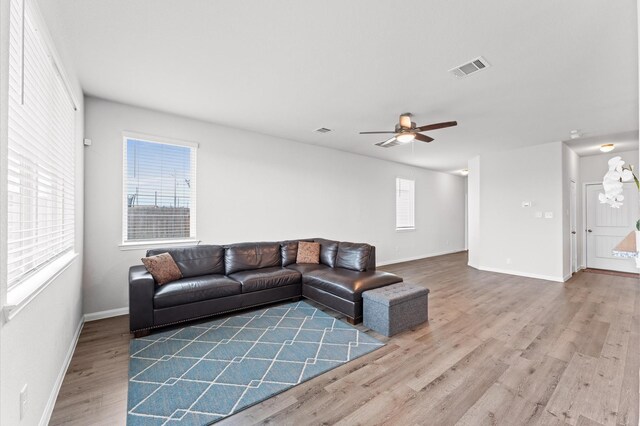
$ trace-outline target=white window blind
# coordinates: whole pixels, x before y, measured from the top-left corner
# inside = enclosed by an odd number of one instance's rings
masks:
[[[49,50],[49,46],[44,38],[44,28],[38,28],[37,11],[31,0],[11,0],[10,7],[8,134],[8,201],[7,205],[8,247],[8,285],[9,291],[64,254],[74,249],[74,195],[75,163],[74,158],[75,106]]]
[[[181,240],[195,239],[196,209],[196,144],[162,141],[125,135],[124,140],[124,162],[123,243]]]
[[[415,182],[412,180],[396,178],[396,229],[415,229]]]

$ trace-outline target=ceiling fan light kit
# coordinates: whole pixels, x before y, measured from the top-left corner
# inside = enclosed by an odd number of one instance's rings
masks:
[[[416,134],[412,133],[402,133],[398,135],[397,134],[396,138],[398,142],[403,143],[407,143],[412,141],[416,138]]]
[[[429,143],[435,139],[421,133],[421,132],[456,126],[457,122],[456,121],[444,122],[420,126],[416,126],[416,123],[411,121],[412,113],[405,113],[400,115],[399,122],[395,127],[395,131],[380,131],[360,132],[360,134],[394,134],[394,136],[387,140],[374,144],[376,145],[385,148],[408,143],[414,140]]]

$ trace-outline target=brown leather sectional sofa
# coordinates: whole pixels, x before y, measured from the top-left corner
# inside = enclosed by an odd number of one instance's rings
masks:
[[[403,279],[390,273],[375,270],[375,247],[368,244],[343,242],[321,239],[305,239],[320,243],[320,264],[296,264],[298,241],[242,243],[223,246],[213,245],[200,245],[188,247],[148,250],[148,256],[169,252],[176,262],[183,275],[182,279],[158,286],[143,265],[131,266],[129,273],[130,329],[136,336],[147,334],[151,329],[255,306],[305,297],[328,307],[345,315],[352,324],[362,321],[362,292],[399,282]]]

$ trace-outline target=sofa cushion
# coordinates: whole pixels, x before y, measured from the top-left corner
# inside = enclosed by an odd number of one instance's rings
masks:
[[[371,251],[371,246],[365,243],[361,243],[339,242],[335,267],[348,269],[356,271],[366,271]]]
[[[298,241],[284,241],[280,243],[281,251],[282,266],[285,267],[296,262],[297,253],[298,249]]]
[[[320,244],[315,242],[307,242],[301,241],[298,245],[298,252],[296,258],[296,263],[303,264],[320,264]]]
[[[314,242],[320,243],[320,261],[321,263],[333,268],[335,265],[336,256],[338,248],[338,241],[328,240],[319,238],[314,240]]]
[[[170,254],[178,266],[184,278],[214,274],[225,274],[224,263],[224,247],[215,245],[198,245],[194,246],[159,249],[152,249],[147,251],[147,256],[151,256],[166,252]]]
[[[184,278],[161,286],[155,293],[153,302],[156,309],[165,308],[195,302],[240,294],[241,292],[241,284],[223,275],[214,274],[197,277]]]
[[[295,263],[288,266],[286,268],[291,269],[301,273],[303,275],[311,271],[319,270],[324,269],[331,269],[327,266],[322,264],[299,264]]]
[[[152,276],[158,285],[162,285],[182,278],[182,273],[169,253],[162,253],[160,254],[146,257],[141,259],[146,269]]]
[[[225,247],[225,266],[227,275],[246,270],[252,270],[281,266],[280,243],[260,242],[258,243],[243,243],[230,245]]]
[[[294,270],[277,266],[279,267],[274,267],[266,268],[255,270],[248,270],[234,273],[229,276],[242,284],[242,293],[257,291],[288,285],[301,283],[301,274]]]
[[[303,281],[304,285],[308,285],[330,293],[347,300],[357,302],[362,300],[362,292],[392,284],[402,282],[402,278],[390,273],[379,271],[366,271],[362,272],[339,268],[328,268],[308,272],[303,277]]]

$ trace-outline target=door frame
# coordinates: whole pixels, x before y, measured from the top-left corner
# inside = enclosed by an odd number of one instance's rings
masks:
[[[582,236],[581,243],[582,250],[581,269],[587,269],[587,185],[602,185],[602,181],[591,181],[589,182],[583,182],[582,187],[582,222],[580,227]]]
[[[572,275],[580,270],[578,254],[579,250],[579,244],[577,232],[579,228],[578,215],[578,183],[574,180],[570,178],[569,185],[569,194],[570,198],[569,203],[569,228],[571,228],[571,223],[574,222],[574,228],[569,230],[572,232],[576,232],[576,235],[570,234],[570,271]],[[570,193],[573,186],[573,194]],[[574,238],[575,240],[575,248],[573,242]]]

